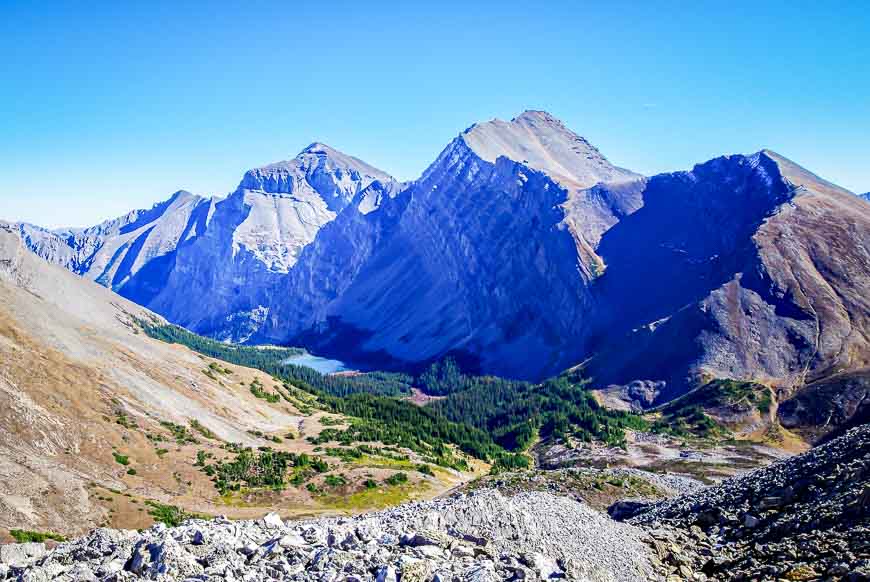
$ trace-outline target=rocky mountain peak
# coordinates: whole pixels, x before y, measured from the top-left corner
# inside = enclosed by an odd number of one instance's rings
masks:
[[[550,114],[549,112],[542,110],[534,110],[530,109],[524,111],[512,120],[512,122],[517,122],[528,121],[533,123],[536,122],[541,122],[564,127],[563,122]]]
[[[473,125],[462,133],[460,138],[477,156],[490,163],[501,157],[505,157],[546,173],[558,181],[573,188],[587,188],[601,182],[621,182],[637,179],[638,175],[613,165],[587,140],[570,130],[559,120],[547,112],[528,110],[508,122],[498,119]]]
[[[298,197],[312,194],[322,198],[332,212],[337,212],[349,204],[355,195],[374,181],[392,182],[392,177],[357,158],[343,153],[323,143],[315,142],[306,147],[293,159],[281,161],[250,170],[244,176],[239,186],[239,191],[261,192],[274,195],[290,195]]]
[[[310,154],[332,156],[336,157],[344,155],[344,154],[328,145],[321,142],[314,142],[302,150],[299,155]]]
[[[186,190],[182,189],[172,194],[169,199],[169,202],[172,203],[184,202],[201,200],[203,197]]]
[[[810,190],[819,194],[853,197],[851,192],[822,178],[789,159],[769,149],[765,149],[757,153],[756,156],[762,157],[773,162],[781,175],[793,188],[798,189]]]
[[[245,249],[271,272],[285,273],[294,265],[301,250],[313,240],[321,227],[332,220],[374,183],[392,184],[396,181],[389,175],[355,157],[348,155],[320,142],[315,142],[304,148],[295,158],[248,170],[220,216],[231,235],[233,250]]]
[[[248,171],[237,190],[223,201],[201,200],[182,190],[163,204],[79,232],[56,233],[24,225],[19,228],[26,246],[41,256],[107,286],[184,326],[223,339],[301,343],[327,354],[359,361],[374,353],[386,363],[417,364],[457,350],[481,371],[535,379],[587,358],[593,345],[598,355],[585,368],[598,381],[619,386],[638,380],[662,383],[661,400],[677,395],[703,374],[742,379],[771,378],[790,388],[832,370],[870,366],[866,294],[870,209],[865,202],[771,150],[716,158],[688,170],[644,178],[613,165],[597,148],[546,111],[529,110],[507,121],[497,119],[477,124],[458,134],[420,178],[406,186],[362,161],[316,140],[293,158]]]

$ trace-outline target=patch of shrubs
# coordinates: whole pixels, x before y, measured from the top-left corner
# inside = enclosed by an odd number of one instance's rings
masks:
[[[205,464],[205,457],[202,458],[202,470],[213,479],[215,486],[221,494],[240,490],[242,486],[254,488],[270,488],[279,491],[286,486],[288,470],[297,469],[290,483],[298,485],[306,480],[305,471],[324,473],[330,469],[328,463],[319,457],[312,457],[306,454],[272,450],[268,447],[261,447],[258,451],[248,448],[235,448],[235,459],[227,461],[218,461],[212,464]]]
[[[191,419],[189,422],[191,428],[198,432],[204,437],[208,439],[215,440],[219,440],[219,437],[212,431],[203,425],[196,419]]]
[[[17,543],[26,543],[33,542],[40,543],[49,540],[53,540],[59,542],[67,541],[65,537],[55,533],[49,532],[40,532],[28,530],[13,529],[8,533],[15,539]]]
[[[161,421],[160,423],[165,429],[169,430],[178,445],[191,444],[198,444],[198,441],[188,429],[187,427],[168,421]]]
[[[325,478],[325,483],[330,487],[334,488],[343,486],[348,483],[347,479],[342,475],[327,475]]]
[[[250,392],[257,398],[265,400],[270,403],[278,403],[281,399],[281,395],[265,391],[262,384],[258,378],[255,378],[250,385]]]
[[[398,486],[404,484],[408,482],[408,477],[406,473],[402,472],[398,472],[383,480],[387,485]]]
[[[176,506],[168,505],[149,500],[144,502],[149,508],[148,513],[155,521],[163,523],[170,527],[176,527],[186,520],[196,518],[204,519],[208,516],[194,513],[190,513]]]

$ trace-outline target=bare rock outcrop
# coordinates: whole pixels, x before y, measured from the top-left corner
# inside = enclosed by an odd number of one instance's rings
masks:
[[[192,520],[171,529],[159,524],[141,532],[99,529],[79,540],[62,544],[46,555],[27,556],[10,548],[7,553],[16,556],[17,562],[0,567],[0,579],[15,580],[180,580],[195,577],[211,580],[322,580],[341,579],[379,581],[474,581],[566,579],[589,582],[623,582],[655,580],[641,530],[611,521],[608,517],[573,500],[544,493],[527,493],[508,498],[491,489],[480,493],[400,506],[386,511],[355,517],[283,522],[275,513],[257,521]]]
[[[717,486],[652,505],[628,522],[651,529],[660,558],[721,580],[758,580],[765,579],[870,581],[870,425],[864,425],[806,453],[728,480]]]
[[[156,291],[162,288],[172,267],[172,259],[178,247],[202,234],[206,229],[214,209],[215,200],[195,195],[185,191],[178,191],[167,200],[147,209],[132,211],[125,215],[88,228],[51,231],[27,224],[17,225],[24,243],[39,256],[120,293],[141,304],[147,303]]]

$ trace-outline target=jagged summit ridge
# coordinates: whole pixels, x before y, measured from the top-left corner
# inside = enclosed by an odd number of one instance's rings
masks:
[[[491,162],[502,156],[548,174],[556,179],[573,187],[588,188],[600,182],[621,182],[640,178],[637,174],[613,165],[589,142],[566,127],[562,122],[546,112],[529,110],[507,122],[497,119],[473,125],[460,135],[460,139],[483,160]]]
[[[330,211],[338,212],[351,202],[355,195],[374,181],[388,182],[393,181],[392,177],[357,158],[343,153],[323,143],[314,142],[301,151],[295,158],[277,162],[249,170],[243,178],[239,186],[239,190],[260,191],[271,194],[303,196],[315,194],[322,198]]]
[[[396,181],[387,174],[358,159],[315,141],[294,158],[250,170],[244,176],[237,190],[230,197],[232,201],[227,210],[244,219],[233,229],[233,244],[250,252],[271,271],[286,272],[294,265],[302,249],[312,241],[320,229],[357,198],[359,194],[375,182],[392,185]]]
[[[465,352],[488,370],[500,366],[508,375],[534,377],[552,369],[554,360],[570,359],[581,345],[568,339],[582,336],[588,300],[588,284],[595,270],[594,246],[601,232],[638,207],[641,177],[614,167],[585,141],[545,112],[526,112],[510,122],[495,121],[476,125],[452,140],[423,175],[386,206],[360,220],[345,213],[337,222],[344,230],[325,229],[273,296],[295,299],[274,301],[257,340],[294,342],[303,334],[315,349],[352,349],[362,353],[378,353],[405,363],[437,358],[452,350]],[[604,188],[588,192],[591,186],[627,176],[634,178],[635,187]]]
[[[870,284],[870,240],[870,211],[856,197],[779,155],[767,150],[748,156],[724,156],[696,166],[692,171],[658,175],[649,180],[643,194],[643,207],[606,233],[598,249],[608,268],[595,287],[600,301],[599,336],[609,339],[589,365],[589,370],[602,385],[623,385],[634,380],[663,380],[667,387],[659,396],[659,402],[668,401],[705,378],[730,378],[755,381],[790,390],[803,389],[833,373],[866,368],[870,362],[870,348],[864,335],[870,324],[866,290]]]
[[[817,175],[786,157],[772,150],[765,149],[757,154],[762,155],[771,160],[776,164],[780,174],[792,187],[830,196],[852,198],[853,193]]]
[[[87,228],[74,228],[51,231],[26,224],[18,224],[18,231],[29,248],[45,259],[65,267],[76,273],[117,291],[126,285],[145,266],[175,251],[178,246],[204,233],[215,207],[216,199],[193,194],[181,189],[167,199],[148,209],[140,209]],[[131,296],[136,302],[140,298]]]

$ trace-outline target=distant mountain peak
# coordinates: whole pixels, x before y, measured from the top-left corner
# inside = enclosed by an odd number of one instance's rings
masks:
[[[314,173],[326,172],[339,174],[348,173],[357,176],[367,184],[374,180],[391,181],[393,177],[355,157],[344,153],[322,142],[315,142],[304,148],[295,158],[279,161],[249,170],[243,179],[240,188],[252,190],[262,190],[272,193],[290,193],[291,182],[287,179],[291,174],[302,179]]]
[[[310,154],[333,155],[337,155],[341,156],[346,155],[341,152],[322,142],[314,142],[302,150],[299,155]]]
[[[182,189],[172,194],[166,202],[171,204],[174,203],[179,203],[194,202],[199,201],[204,199],[205,197],[198,195],[186,190]],[[160,203],[156,204],[159,205]]]
[[[599,150],[585,139],[569,129],[558,119],[545,111],[527,110],[508,122],[498,119],[472,125],[460,135],[460,139],[479,157],[488,162],[493,162],[502,156],[548,174],[555,179],[571,187],[587,188],[601,182],[619,182],[637,179],[638,175],[613,165]]]
[[[522,113],[511,120],[513,123],[522,122],[541,122],[559,126],[561,127],[565,127],[563,122],[548,112],[543,110],[536,110],[530,109],[522,112]]]
[[[803,187],[815,191],[816,193],[852,196],[853,193],[813,173],[797,163],[774,151],[769,149],[763,149],[755,155],[764,156],[773,161],[778,168],[782,176],[794,187]]]
[[[233,235],[234,244],[247,249],[271,271],[284,273],[294,265],[301,250],[313,240],[321,227],[335,218],[337,214],[353,203],[354,199],[374,182],[386,184],[396,182],[391,176],[359,159],[320,142],[313,142],[293,158],[246,171],[237,190],[230,197],[236,205],[243,201],[249,210],[237,214],[243,221],[236,225]]]

